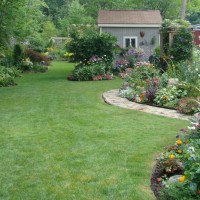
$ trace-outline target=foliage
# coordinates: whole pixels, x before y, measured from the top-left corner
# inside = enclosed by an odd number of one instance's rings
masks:
[[[111,73],[109,73],[110,68],[111,70],[110,62],[107,56],[105,55],[102,57],[100,57],[96,55],[94,55],[88,60],[89,61],[85,60],[77,65],[76,65],[72,75],[67,79],[72,80],[84,81],[93,80],[110,80],[113,78]]]
[[[20,76],[20,71],[13,67],[11,68],[0,66],[0,87],[11,86],[16,85],[15,78],[16,77]]]
[[[145,102],[152,103],[154,97],[156,92],[157,92],[160,84],[159,76],[159,70],[155,69],[153,65],[148,62],[138,62],[137,64],[130,74],[125,75],[125,80],[128,84],[128,88],[125,88],[125,92],[123,87],[120,91],[120,95],[134,101],[141,102]],[[131,88],[131,90],[128,89]],[[132,94],[129,93],[132,92]]]
[[[46,46],[49,47],[49,43],[48,41],[52,38],[50,37],[56,36],[56,32],[57,32],[56,28],[53,22],[49,20],[45,22],[44,22],[43,26],[43,30],[41,36],[42,40],[46,42]]]
[[[187,91],[187,96],[190,97],[198,97],[200,96],[200,92],[197,86],[198,85],[194,85],[186,82],[182,82],[178,84],[177,87],[179,89]]]
[[[197,84],[198,86],[198,82],[200,77],[200,62],[195,62],[194,59],[191,63],[191,61],[187,61],[181,62],[176,65],[177,66],[177,70],[178,74],[177,74],[180,81],[186,82],[192,84]]]
[[[33,68],[33,63],[29,60],[31,59],[25,59],[27,60],[22,60],[20,64],[19,63],[19,68],[23,71],[31,71]]]
[[[174,61],[178,62],[183,61],[189,59],[189,61],[192,57],[193,43],[193,37],[191,31],[191,30],[184,29],[180,29],[177,34],[176,33],[173,40],[173,44],[171,49],[170,50],[170,55],[174,56]]]
[[[165,106],[168,103],[172,101],[174,101],[180,99],[188,94],[187,93],[187,92],[180,89],[176,89],[178,88],[174,86],[173,87],[165,88],[160,89],[156,94],[155,96],[154,103],[161,106]]]
[[[163,41],[164,45],[163,46],[164,54],[165,54],[169,57],[173,56],[175,62],[178,62],[183,61],[188,59],[191,60],[192,56],[193,45],[193,41],[192,34],[190,29],[190,25],[187,21],[181,20],[176,20],[172,21],[168,20],[164,20],[163,24],[162,22],[162,27],[161,29],[163,37]],[[176,32],[173,39],[173,43],[171,47],[169,47],[169,31],[173,31],[172,30]]]
[[[43,73],[47,71],[48,70],[48,66],[42,64],[36,63],[33,65],[32,71],[36,73],[41,72]]]
[[[74,60],[77,61],[89,60],[93,55],[96,55],[100,57],[106,55],[111,62],[112,62],[113,58],[113,51],[115,46],[116,38],[110,34],[106,33],[104,33],[100,34],[96,32],[92,32],[82,36],[80,35],[77,32],[70,36],[72,37],[70,42],[67,45],[67,51],[73,53],[74,55]]]
[[[50,60],[47,56],[43,54],[30,49],[26,49],[25,52],[25,56],[30,59],[31,62],[33,62],[33,64],[38,63],[40,64],[42,62],[46,65],[48,65],[46,66],[50,65]]]
[[[160,195],[160,199],[166,200],[169,199],[175,200],[178,199],[199,199],[200,191],[200,159],[199,155],[200,151],[199,141],[200,137],[200,117],[199,113],[196,113],[191,121],[192,126],[188,126],[188,130],[180,129],[180,133],[176,137],[176,141],[175,145],[168,147],[167,151],[161,154],[159,161],[161,164],[170,161],[174,161],[169,164],[169,169],[174,168],[172,163],[179,162],[181,167],[182,173],[181,171],[182,176],[178,180],[173,183],[163,179],[164,188]],[[171,176],[178,172],[170,170]],[[162,178],[166,177],[164,174]],[[161,167],[165,167],[162,164]]]
[[[38,52],[44,52],[45,46],[45,42],[40,35],[37,34],[36,33],[34,37],[30,36],[27,38],[28,42],[27,48],[31,49]]]
[[[159,76],[159,70],[155,69],[154,65],[149,63],[150,62],[139,62],[135,65],[137,66],[133,69],[131,76],[130,74],[131,81],[132,79],[135,84],[139,84],[140,85],[142,81],[145,85],[146,84],[145,81],[147,79],[151,79],[156,77]]]
[[[113,64],[112,71],[115,73],[117,73],[125,71],[126,67],[127,69],[128,67],[129,62],[125,59],[121,58],[123,59],[116,60],[114,66]]]
[[[13,54],[13,64],[16,66],[18,66],[21,61],[22,61],[24,54],[22,46],[18,44],[17,43],[14,47]]]
[[[156,93],[157,93],[159,84],[158,79],[154,78],[151,80],[150,79],[146,87],[145,92],[146,101],[149,103],[153,103]]]
[[[125,50],[123,55],[125,59],[127,59],[129,63],[129,67],[134,67],[134,65],[138,62],[140,62],[144,60],[145,54],[144,50],[140,48],[136,49],[132,48],[127,49]]]
[[[177,111],[181,113],[187,114],[191,114],[190,115],[195,113],[198,110],[199,106],[198,102],[197,101],[194,97],[192,98],[186,97],[182,99],[178,104]]]

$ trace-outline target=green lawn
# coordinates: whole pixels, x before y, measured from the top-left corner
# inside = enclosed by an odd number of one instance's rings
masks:
[[[37,74],[25,74],[17,80],[19,86],[0,88],[0,194],[0,199],[19,200],[65,200],[153,200],[154,197],[150,189],[150,181],[151,171],[157,155],[161,152],[166,144],[174,143],[176,134],[189,123],[188,122],[144,113],[112,106],[104,103],[101,96],[104,91],[119,88],[122,82],[119,78],[112,81],[75,82],[66,80],[66,76],[70,74],[74,65],[63,62],[55,62],[47,73]]]

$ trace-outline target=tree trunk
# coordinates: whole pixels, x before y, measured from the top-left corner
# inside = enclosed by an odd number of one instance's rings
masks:
[[[182,0],[182,4],[181,13],[181,19],[184,20],[185,19],[186,9],[187,4],[187,0]]]

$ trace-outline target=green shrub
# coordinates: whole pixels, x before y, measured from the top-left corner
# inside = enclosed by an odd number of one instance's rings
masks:
[[[13,55],[13,65],[18,66],[22,60],[24,55],[23,49],[21,45],[17,44],[14,46]]]
[[[199,199],[198,196],[199,195],[192,195],[189,189],[184,187],[184,184],[182,183],[176,182],[178,183],[172,183],[166,187],[160,192],[159,197],[160,200],[192,200]]]
[[[181,113],[187,114],[191,114],[190,115],[195,113],[198,110],[199,106],[197,101],[198,101],[197,99],[193,98],[186,97],[182,99],[178,104],[177,111]]]
[[[48,66],[39,64],[37,64],[37,63],[33,65],[32,70],[33,72],[37,73],[38,72],[42,72],[42,73],[47,71],[48,70]]]
[[[100,64],[94,64],[92,65],[79,66],[74,70],[73,75],[74,79],[80,81],[84,81],[93,80],[93,77],[98,75],[102,75],[106,73],[105,67],[106,66],[102,64],[98,65]]]
[[[100,34],[97,32],[92,32],[87,34],[80,35],[77,33],[75,33],[71,35],[71,40],[67,41],[66,48],[67,52],[69,52],[73,53],[74,60],[77,61],[89,60],[92,56],[96,55],[102,58],[105,54],[112,63],[113,59],[113,52],[115,47],[116,39],[115,37],[110,34],[106,33],[102,33]]]
[[[23,71],[31,71],[33,68],[33,63],[31,61],[27,60],[23,61],[20,63],[20,64],[19,68]]]
[[[177,87],[179,89],[187,91],[187,96],[190,97],[200,97],[200,90],[199,90],[197,85],[191,84],[186,82],[182,82],[178,84]]]
[[[135,67],[130,75],[126,77],[126,82],[127,80],[130,84],[134,83],[136,85],[146,85],[146,81],[144,80],[149,79],[151,79],[159,76],[159,70],[155,69],[155,68],[152,63],[151,65],[149,62],[138,62],[136,67]]]
[[[161,33],[162,31],[163,41],[163,53],[168,56],[173,56],[175,62],[178,62],[186,60],[191,60],[192,56],[193,45],[193,41],[192,34],[190,28],[190,24],[188,21],[180,20],[174,20],[172,21],[168,20],[164,20],[162,24]],[[171,47],[169,45],[169,32],[171,31],[175,31],[175,34],[173,39],[173,43]],[[162,62],[162,58],[160,61]]]
[[[170,50],[170,56],[171,54],[174,58],[174,61],[178,62],[187,60],[189,59],[190,61],[192,57],[193,43],[193,39],[192,34],[190,29],[185,29],[183,28],[178,31],[177,32],[174,36],[172,48]]]
[[[178,102],[178,99],[180,99],[188,94],[187,93],[187,92],[180,89],[177,89],[174,85],[173,87],[165,88],[160,89],[156,94],[155,96],[154,103],[161,106],[166,106],[168,102],[174,101]]]
[[[15,77],[19,77],[20,75],[20,71],[13,67],[14,68],[11,68],[0,66],[0,87],[2,87],[16,85],[15,78]]]

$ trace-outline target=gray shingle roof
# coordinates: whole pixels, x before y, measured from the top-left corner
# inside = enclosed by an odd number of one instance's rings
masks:
[[[159,10],[100,10],[98,16],[98,24],[160,24],[162,23],[162,19]]]

